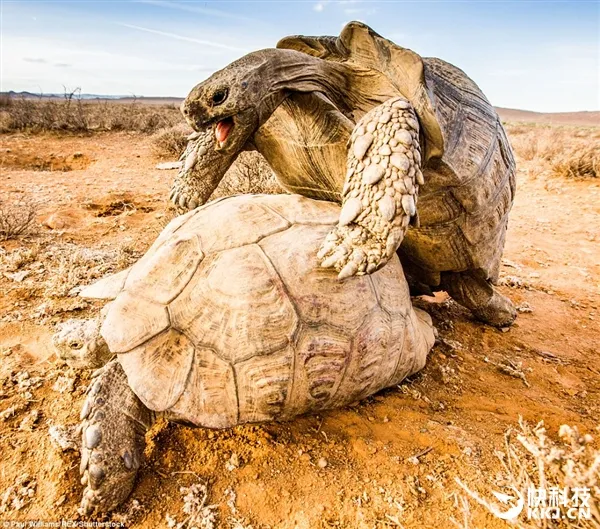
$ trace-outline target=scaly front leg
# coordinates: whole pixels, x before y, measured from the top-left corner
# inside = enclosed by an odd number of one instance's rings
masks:
[[[416,215],[418,185],[423,185],[419,136],[419,124],[411,104],[402,97],[389,100],[367,113],[359,122],[352,133],[347,164],[348,171],[342,195],[343,201],[338,226],[328,234],[318,254],[322,267],[332,267],[339,271],[339,279],[373,272],[382,267],[395,253],[403,238],[411,218]]]
[[[212,125],[199,132],[192,133],[188,138],[188,144],[180,159],[182,162],[182,166],[171,187],[170,198],[175,205],[183,210],[195,208],[207,202],[228,169],[232,164],[239,153],[224,153],[216,150],[217,141]]]

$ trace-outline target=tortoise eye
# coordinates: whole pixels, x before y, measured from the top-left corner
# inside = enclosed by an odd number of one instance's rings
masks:
[[[213,105],[219,105],[223,103],[226,99],[228,95],[228,93],[227,89],[223,88],[222,89],[218,89],[213,93],[212,97],[212,101]]]

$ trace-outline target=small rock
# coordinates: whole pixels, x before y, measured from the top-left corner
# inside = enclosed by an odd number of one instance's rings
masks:
[[[171,162],[166,162],[158,163],[155,167],[156,169],[161,170],[174,170],[179,169],[183,166],[181,161],[173,161]]]
[[[317,463],[318,467],[322,468],[326,468],[328,465],[328,461],[324,458],[320,458]]]
[[[32,410],[29,414],[24,417],[19,426],[19,430],[26,431],[32,431],[34,428],[40,417],[40,414],[38,410]]]
[[[62,425],[54,425],[49,428],[48,432],[53,444],[63,451],[72,450],[79,451],[79,441],[80,437],[77,433],[77,425],[64,426]]]
[[[31,272],[27,270],[23,270],[18,272],[12,273],[4,272],[4,276],[9,279],[16,282],[22,282],[30,273]]]
[[[55,230],[60,230],[66,228],[66,223],[56,212],[42,221],[42,225],[50,229]]]
[[[230,472],[238,468],[239,468],[240,464],[238,455],[236,453],[232,453],[229,460],[226,462],[225,467]]]
[[[75,379],[63,376],[59,376],[53,386],[52,389],[57,392],[62,393],[71,393],[74,391],[74,387]]]

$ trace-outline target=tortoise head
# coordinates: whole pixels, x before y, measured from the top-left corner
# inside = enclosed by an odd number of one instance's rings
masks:
[[[284,97],[274,86],[274,74],[277,70],[275,57],[282,52],[274,48],[251,53],[233,62],[193,88],[182,104],[181,110],[186,119],[194,130],[202,132],[209,128],[214,132],[216,141],[214,149],[225,154],[238,153],[245,148],[247,142],[258,128],[269,116]]]
[[[187,121],[196,132],[190,136],[190,142],[183,156],[184,164],[171,189],[171,199],[179,208],[192,209],[206,202],[230,166],[241,151],[253,148],[253,135],[268,119],[285,98],[293,91],[323,91],[323,84],[344,85],[339,74],[329,73],[327,63],[297,51],[272,48],[250,53],[230,64],[193,88],[182,104],[181,110]]]
[[[100,336],[100,324],[99,320],[80,320],[72,319],[65,322],[59,327],[59,331],[52,337],[52,344],[58,357],[67,364],[72,367],[81,368],[100,367],[109,360],[111,355],[107,348],[105,343]]]

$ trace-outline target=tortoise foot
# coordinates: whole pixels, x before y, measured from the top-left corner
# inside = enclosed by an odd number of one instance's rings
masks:
[[[344,226],[335,228],[327,237],[318,254],[322,268],[335,268],[339,273],[339,280],[356,275],[362,275],[373,272],[387,262],[384,243],[379,239],[360,226]]]
[[[517,316],[517,312],[511,300],[494,289],[492,296],[484,305],[472,309],[473,315],[479,320],[492,326],[499,327],[506,327],[512,325]]]
[[[449,294],[456,301],[470,310],[477,319],[483,322],[496,327],[505,327],[511,325],[516,318],[517,312],[512,302],[506,297],[497,291],[489,281],[483,277],[482,270],[472,270],[463,272],[447,272],[442,274],[442,286]]]
[[[338,225],[327,237],[318,255],[323,267],[333,267],[340,272],[340,278],[373,272],[383,266],[393,256],[400,244],[412,218],[417,218],[416,206],[418,186],[423,183],[419,138],[419,125],[411,105],[407,100],[398,97],[389,100],[371,110],[359,121],[352,134],[348,156],[348,170],[345,184],[342,192],[343,202]]]
[[[112,361],[99,371],[89,388],[87,397],[81,412],[82,426],[82,443],[80,472],[82,476],[81,481],[85,486],[79,511],[83,515],[106,513],[118,507],[129,495],[133,487],[145,445],[145,434],[151,423],[152,414],[139,400],[128,386],[126,375],[117,361]]]

